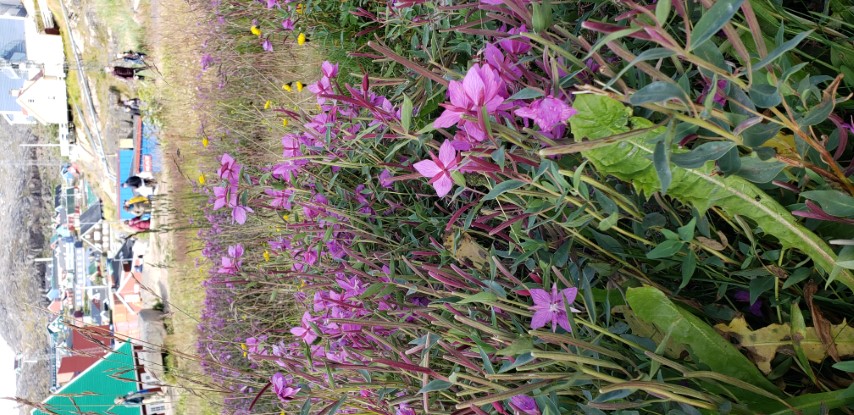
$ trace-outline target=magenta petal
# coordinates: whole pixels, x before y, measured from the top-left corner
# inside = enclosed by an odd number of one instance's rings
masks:
[[[568,288],[561,290],[561,296],[565,298],[566,300],[566,304],[571,304],[574,302],[577,295],[577,288],[573,287],[572,288]]]
[[[463,89],[462,82],[458,81],[451,81],[448,88],[450,101],[452,105],[460,108],[464,108],[469,107],[470,103]]]
[[[434,182],[433,185],[436,190],[439,197],[443,197],[448,194],[453,186],[453,182],[449,175],[445,173],[441,175],[439,179]]]
[[[551,313],[547,310],[537,310],[532,317],[531,326],[532,329],[537,329],[542,327],[546,325],[551,319]]]
[[[441,146],[439,150],[439,160],[444,167],[448,168],[454,161],[456,157],[456,153],[450,140],[445,140]]]
[[[458,109],[447,108],[433,123],[435,128],[445,128],[453,126],[458,124],[461,118],[462,114]]]
[[[423,176],[431,179],[442,172],[442,170],[434,161],[430,160],[423,160],[413,164],[413,167]]]
[[[569,322],[569,316],[566,314],[562,312],[555,314],[555,318],[557,321],[558,325],[564,329],[565,331],[570,332],[572,331],[571,326]]]
[[[543,304],[546,305],[551,302],[551,295],[543,289],[530,289],[529,292],[535,305],[539,305]]]

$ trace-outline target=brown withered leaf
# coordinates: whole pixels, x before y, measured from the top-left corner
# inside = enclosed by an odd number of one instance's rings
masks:
[[[695,238],[700,242],[700,244],[706,247],[715,251],[723,251],[725,248],[725,246],[719,242],[709,238],[699,236]]]
[[[807,305],[810,311],[815,329],[819,338],[827,349],[828,355],[833,358],[838,363],[840,359],[835,342],[834,338],[831,333],[831,324],[824,316],[819,308],[814,304],[813,297],[818,290],[817,284],[813,281],[809,281],[804,288],[804,297]]]
[[[448,233],[443,240],[443,246],[453,253],[454,258],[461,264],[472,267],[478,270],[483,270],[488,263],[489,252],[479,244],[467,233],[462,233],[456,241],[456,248],[454,245],[454,237],[453,233]]]
[[[715,329],[725,337],[734,339],[740,347],[746,350],[759,369],[766,374],[771,372],[771,362],[778,351],[787,354],[793,354],[791,335],[792,330],[790,324],[772,324],[757,330],[751,330],[742,316],[734,319],[727,325],[722,323],[715,325]],[[844,320],[841,324],[830,326],[830,334],[835,341],[836,351],[840,357],[854,356],[854,330]],[[818,335],[814,327],[807,327],[806,336],[800,343],[806,356],[811,362],[819,363],[829,356],[827,348]]]

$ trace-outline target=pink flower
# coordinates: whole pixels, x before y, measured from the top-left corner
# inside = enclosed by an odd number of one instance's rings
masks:
[[[514,112],[516,115],[524,118],[533,119],[543,132],[551,132],[554,128],[560,124],[565,124],[570,117],[578,112],[563,101],[550,96],[534,101],[526,107],[519,108]]]
[[[214,187],[213,189],[215,198],[214,203],[213,209],[217,210],[226,206],[234,208],[237,204],[237,187],[230,185],[226,187]]]
[[[294,397],[302,388],[294,388],[293,380],[291,376],[286,377],[280,373],[277,373],[272,376],[271,381],[274,391],[281,401],[286,402],[291,401]]]
[[[513,39],[504,39],[498,42],[500,47],[510,54],[519,55],[527,53],[531,48],[531,44],[529,39],[521,36],[517,36]],[[517,28],[513,28],[508,31],[508,34],[512,36],[527,32],[526,25],[522,25]]]
[[[300,141],[298,136],[294,134],[287,134],[282,138],[283,152],[283,157],[290,158],[302,156],[300,149]]]
[[[293,21],[289,18],[286,19],[282,21],[282,26],[284,30],[286,30],[290,31],[294,30],[294,25]]]
[[[534,398],[526,395],[514,395],[510,400],[511,405],[516,410],[523,414],[528,415],[540,415],[540,411]]]
[[[218,172],[220,178],[227,180],[231,183],[236,185],[239,181],[239,176],[241,168],[241,165],[237,164],[234,158],[229,155],[228,153],[224,153],[221,158],[221,164],[220,168]]]
[[[484,56],[489,64],[490,65],[498,70],[499,74],[504,81],[511,82],[518,80],[522,76],[522,71],[513,60],[506,58],[499,48],[498,48],[492,44],[487,44],[484,50]]]
[[[292,209],[291,197],[294,191],[290,190],[285,190],[265,189],[265,193],[273,198],[270,201],[270,206],[274,208],[278,208],[288,210]]]
[[[302,318],[302,325],[291,329],[290,333],[304,340],[307,344],[311,344],[314,340],[318,338],[310,324],[311,319],[311,315],[306,311]]]
[[[378,179],[380,184],[383,188],[389,189],[391,188],[393,184],[392,175],[389,171],[388,169],[384,169],[379,175]]]
[[[232,213],[232,223],[244,224],[247,218],[247,213],[251,213],[255,211],[249,207],[244,205],[238,205],[233,208]]]
[[[551,320],[552,330],[556,331],[556,324],[570,332],[571,328],[566,310],[565,304],[571,304],[575,299],[577,295],[577,288],[567,288],[558,292],[556,284],[554,284],[550,293],[542,289],[530,289],[529,291],[535,304],[531,307],[535,314],[532,316],[531,329],[537,329],[543,327]],[[574,308],[569,308],[573,312],[580,312]]]
[[[328,77],[321,77],[321,79],[316,82],[309,85],[306,88],[311,92],[317,96],[317,103],[320,105],[324,104],[327,99],[321,95],[327,95],[333,93],[332,88],[330,80]]]
[[[262,42],[262,46],[263,50],[270,52],[274,51],[273,50],[273,47],[271,41],[268,39],[264,39]]]
[[[453,181],[451,177],[451,172],[458,169],[459,160],[453,147],[450,141],[448,139],[440,146],[438,159],[431,153],[432,160],[423,160],[412,165],[422,176],[430,178],[430,183],[435,189],[439,197],[444,197],[451,189],[453,185]]]
[[[485,133],[478,123],[463,119],[463,115],[478,119],[482,118],[482,108],[486,107],[486,113],[492,115],[501,109],[507,95],[506,84],[495,69],[488,64],[480,65],[475,63],[469,70],[462,81],[451,81],[448,88],[451,104],[442,104],[446,109],[434,123],[435,128],[445,128],[455,125],[462,128],[476,141],[484,141]]]
[[[335,78],[338,74],[338,64],[333,64],[328,61],[324,61],[321,66],[321,72],[323,77],[330,78]]]

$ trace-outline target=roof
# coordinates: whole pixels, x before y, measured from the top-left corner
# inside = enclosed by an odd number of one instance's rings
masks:
[[[131,407],[117,406],[113,403],[115,398],[137,390],[136,375],[132,350],[132,346],[128,341],[120,345],[114,352],[109,354],[43,401],[44,407],[58,415],[75,415],[88,412],[92,413],[122,415],[138,415],[142,412],[140,407]],[[31,415],[48,415],[48,413],[38,410],[32,410]]]
[[[80,215],[80,227],[79,231],[81,236],[86,235],[95,225],[99,223],[102,218],[102,211],[100,202],[95,204]]]
[[[0,58],[10,61],[13,59],[26,60],[25,33],[25,20],[18,18],[0,17]],[[11,68],[4,68],[0,73],[0,111],[20,112],[21,108],[16,101],[16,96],[11,95],[10,91],[20,89],[26,80],[26,75],[17,72]]]

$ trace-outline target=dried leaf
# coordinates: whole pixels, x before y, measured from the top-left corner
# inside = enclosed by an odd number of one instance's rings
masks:
[[[813,297],[818,290],[817,285],[812,280],[806,284],[804,291],[804,297],[811,314],[814,326],[819,338],[827,349],[827,354],[837,362],[841,361],[840,360],[834,339],[831,333],[831,324],[823,315],[820,309],[814,304]]]
[[[717,251],[723,251],[725,248],[725,246],[719,242],[709,238],[699,236],[696,238],[700,244],[710,249]]]
[[[773,324],[757,330],[751,330],[742,316],[732,320],[729,325],[717,324],[714,328],[724,336],[736,340],[738,345],[747,350],[752,359],[763,373],[767,374],[771,372],[771,361],[781,347],[784,353],[793,354],[791,335],[791,328],[789,324]],[[836,349],[840,357],[854,356],[854,328],[849,326],[844,320],[843,323],[829,327],[831,337],[835,339]],[[827,346],[821,341],[814,327],[807,327],[806,336],[800,343],[807,358],[814,363],[822,362],[828,355]]]
[[[457,240],[457,246],[454,248],[454,235],[450,234],[446,235],[443,242],[444,247],[453,253],[454,258],[461,264],[472,267],[478,270],[483,270],[488,262],[488,251],[480,245],[467,233],[463,233]]]

